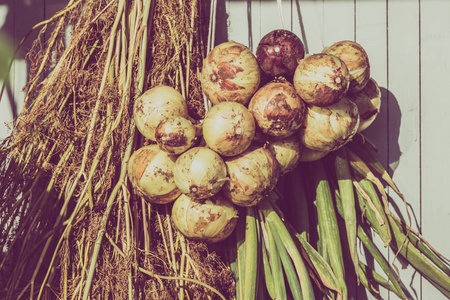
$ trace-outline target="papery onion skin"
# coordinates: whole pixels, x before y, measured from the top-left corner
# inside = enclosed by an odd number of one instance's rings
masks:
[[[159,85],[148,90],[136,99],[133,110],[133,114],[137,129],[144,137],[156,142],[155,133],[156,128],[163,119],[174,116],[178,116],[188,118],[188,110],[186,101],[178,91],[171,87],[163,85]]]
[[[299,37],[290,31],[282,29],[277,29],[266,34],[260,41],[256,50],[256,56],[259,64],[262,71],[271,76],[276,77],[280,76],[289,77],[293,75],[298,64],[298,60],[303,59],[305,55],[305,51],[303,43]]]
[[[350,82],[349,86],[348,93],[354,93],[362,90],[367,83],[370,77],[370,65],[368,56],[364,48],[359,44],[353,41],[346,40],[337,42],[330,46],[323,49],[323,53],[331,54],[336,56],[343,60],[347,67],[349,71],[350,75]]]
[[[345,145],[356,133],[359,126],[360,118],[357,105],[351,101],[348,97],[343,97],[338,103],[325,107],[321,107],[308,105],[307,112],[304,124],[300,130],[300,140],[305,146],[311,149],[321,151],[333,151]]]
[[[196,142],[196,129],[192,122],[185,118],[176,116],[177,117],[170,117],[161,121],[158,125],[155,130],[155,138],[157,143],[162,150],[168,153],[177,155],[184,152],[193,146]]]
[[[280,167],[280,176],[284,175],[292,171],[299,163],[302,152],[303,147],[299,139],[299,135],[292,135],[282,139],[275,139],[269,140],[267,148],[273,153]]]
[[[307,56],[304,59],[300,60],[293,77],[293,82],[296,90],[299,95],[306,103],[321,107],[335,104],[345,95],[349,87],[350,75],[347,67],[343,61],[334,55],[319,53]]]
[[[305,104],[298,95],[293,85],[284,78],[278,78],[265,85],[256,92],[251,99],[248,107],[255,118],[258,128],[265,134],[275,137],[281,138],[290,136],[299,129],[303,122],[306,110]]]
[[[200,240],[209,243],[213,243],[221,241],[227,238],[234,230],[236,226],[238,218],[238,212],[234,205],[219,193],[203,201],[195,200],[184,194],[180,195],[173,204],[171,216],[176,227],[182,234],[191,239],[196,240]]]
[[[242,104],[235,102],[223,102],[213,106],[213,107],[209,110],[204,119],[202,128],[203,132],[203,137],[208,147],[220,154],[224,156],[233,156],[241,153],[249,147],[255,135],[256,127],[255,121],[251,112]]]
[[[322,151],[310,149],[308,147],[304,146],[302,148],[302,152],[299,160],[301,161],[299,162],[309,162],[316,161],[323,158],[329,154],[331,152],[329,151]]]
[[[205,199],[211,197],[219,192],[227,179],[227,171],[225,163],[219,154],[209,148],[203,147],[194,147],[181,154],[176,160],[174,168],[174,180],[181,192],[195,199]]]
[[[227,168],[229,179],[222,188],[224,195],[236,205],[247,207],[255,205],[275,187],[279,177],[279,166],[274,155],[266,148],[253,145],[243,153],[234,157],[229,157],[224,159]]]
[[[169,203],[175,200],[181,193],[174,182],[173,173],[174,165],[177,157],[173,155],[170,155],[160,149],[158,145],[154,144],[142,147],[133,152],[127,164],[127,174],[130,181],[137,194],[144,197],[148,201],[152,203],[163,204]]]
[[[250,100],[251,97],[259,87],[261,79],[261,74],[259,66],[255,56],[247,47],[239,43],[233,41],[229,41],[218,45],[207,55],[203,62],[201,77],[201,82],[202,90],[206,97],[214,104],[227,101],[236,102],[246,105]]]
[[[380,111],[381,105],[381,92],[379,87],[376,81],[371,77],[364,88],[360,91],[352,94],[348,94],[349,99],[353,101],[358,107],[359,112],[360,116],[360,123],[358,129],[358,133],[366,129],[373,123]]]

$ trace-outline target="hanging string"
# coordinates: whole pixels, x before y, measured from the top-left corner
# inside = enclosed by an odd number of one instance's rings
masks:
[[[207,51],[208,54],[214,47],[215,43],[216,17],[217,3],[217,0],[213,0],[211,1],[210,12],[209,25],[208,30]],[[204,94],[203,95],[204,104],[205,110],[205,114],[208,112],[212,105],[210,101],[208,100]]]

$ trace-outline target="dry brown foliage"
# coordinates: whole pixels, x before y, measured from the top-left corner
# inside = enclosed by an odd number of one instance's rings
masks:
[[[197,76],[205,53],[207,28],[208,3],[200,0],[178,1],[157,0],[149,7],[145,7],[142,1],[127,1],[122,15],[118,20],[117,30],[113,31],[122,1],[98,0],[70,1],[65,11],[42,28],[27,57],[29,68],[29,79],[25,88],[26,102],[10,137],[0,142],[0,245],[4,251],[0,255],[0,296],[5,299],[42,298],[47,299],[81,297],[86,288],[91,299],[177,299],[182,281],[144,274],[139,268],[147,270],[150,274],[179,277],[181,257],[185,262],[183,275],[209,284],[230,299],[234,292],[234,279],[220,252],[200,242],[187,241],[171,226],[170,205],[152,205],[134,194],[122,171],[130,150],[148,143],[134,128],[132,113],[133,100],[144,90],[159,84],[171,85],[181,91],[187,100],[191,116],[197,119],[203,118],[204,110],[201,89]],[[218,299],[218,295],[195,283],[184,283],[185,294],[192,299]],[[140,81],[140,66],[146,56],[144,81]],[[150,12],[148,25],[143,23],[143,11],[148,8]],[[114,47],[110,66],[106,68],[110,44]],[[86,285],[91,267],[94,267],[90,287]],[[95,258],[96,243],[101,246]]]

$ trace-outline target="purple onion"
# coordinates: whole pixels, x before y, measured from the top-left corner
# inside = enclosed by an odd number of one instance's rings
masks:
[[[270,32],[263,37],[258,45],[256,52],[256,56],[261,69],[265,73],[271,76],[276,77],[280,76],[289,77],[293,75],[298,64],[298,60],[304,59],[305,53],[304,45],[299,37],[292,32],[287,30],[279,29]]]

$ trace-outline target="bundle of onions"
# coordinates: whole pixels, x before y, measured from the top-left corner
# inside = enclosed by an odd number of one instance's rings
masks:
[[[157,127],[161,121],[168,117],[179,116],[185,118],[189,118],[187,104],[180,92],[170,86],[160,85],[150,89],[143,93],[140,97],[136,99],[134,106],[133,114],[136,126],[141,134],[152,141],[156,141],[155,132]]]
[[[277,161],[273,154],[266,148],[253,145],[243,153],[237,156],[225,158],[229,179],[225,184],[222,189],[227,198],[237,205],[242,206],[254,206],[266,195],[274,188],[278,180],[279,174],[279,166]]]
[[[127,164],[127,173],[131,183],[136,192],[148,200],[149,202],[163,204],[174,201],[181,193],[174,182],[173,171],[174,165],[177,157],[169,154],[161,150],[158,145],[153,144],[153,145],[144,146],[134,151]]]
[[[184,194],[180,195],[173,204],[171,216],[174,223],[178,230],[182,232],[187,238],[196,239],[211,243],[222,241],[230,235],[236,226],[238,216],[238,212],[234,205],[219,193],[205,200],[201,201],[195,200]]]
[[[201,76],[202,90],[206,97],[214,104],[226,101],[238,102],[244,105],[248,103],[251,97],[259,87],[260,81],[260,69],[255,56],[247,47],[239,43],[233,41],[229,41],[218,45],[208,54],[204,61]]]
[[[302,124],[304,117],[306,108],[304,103],[297,94],[293,85],[284,78],[278,78],[265,85],[257,91],[251,99],[248,108],[253,113],[259,129],[265,134],[280,138],[290,136],[299,129]]]
[[[219,192],[227,179],[227,173],[226,166],[222,158],[214,151],[205,147],[195,147],[180,155],[175,162],[174,171],[174,180],[181,192],[195,199],[205,199],[210,197]]]

